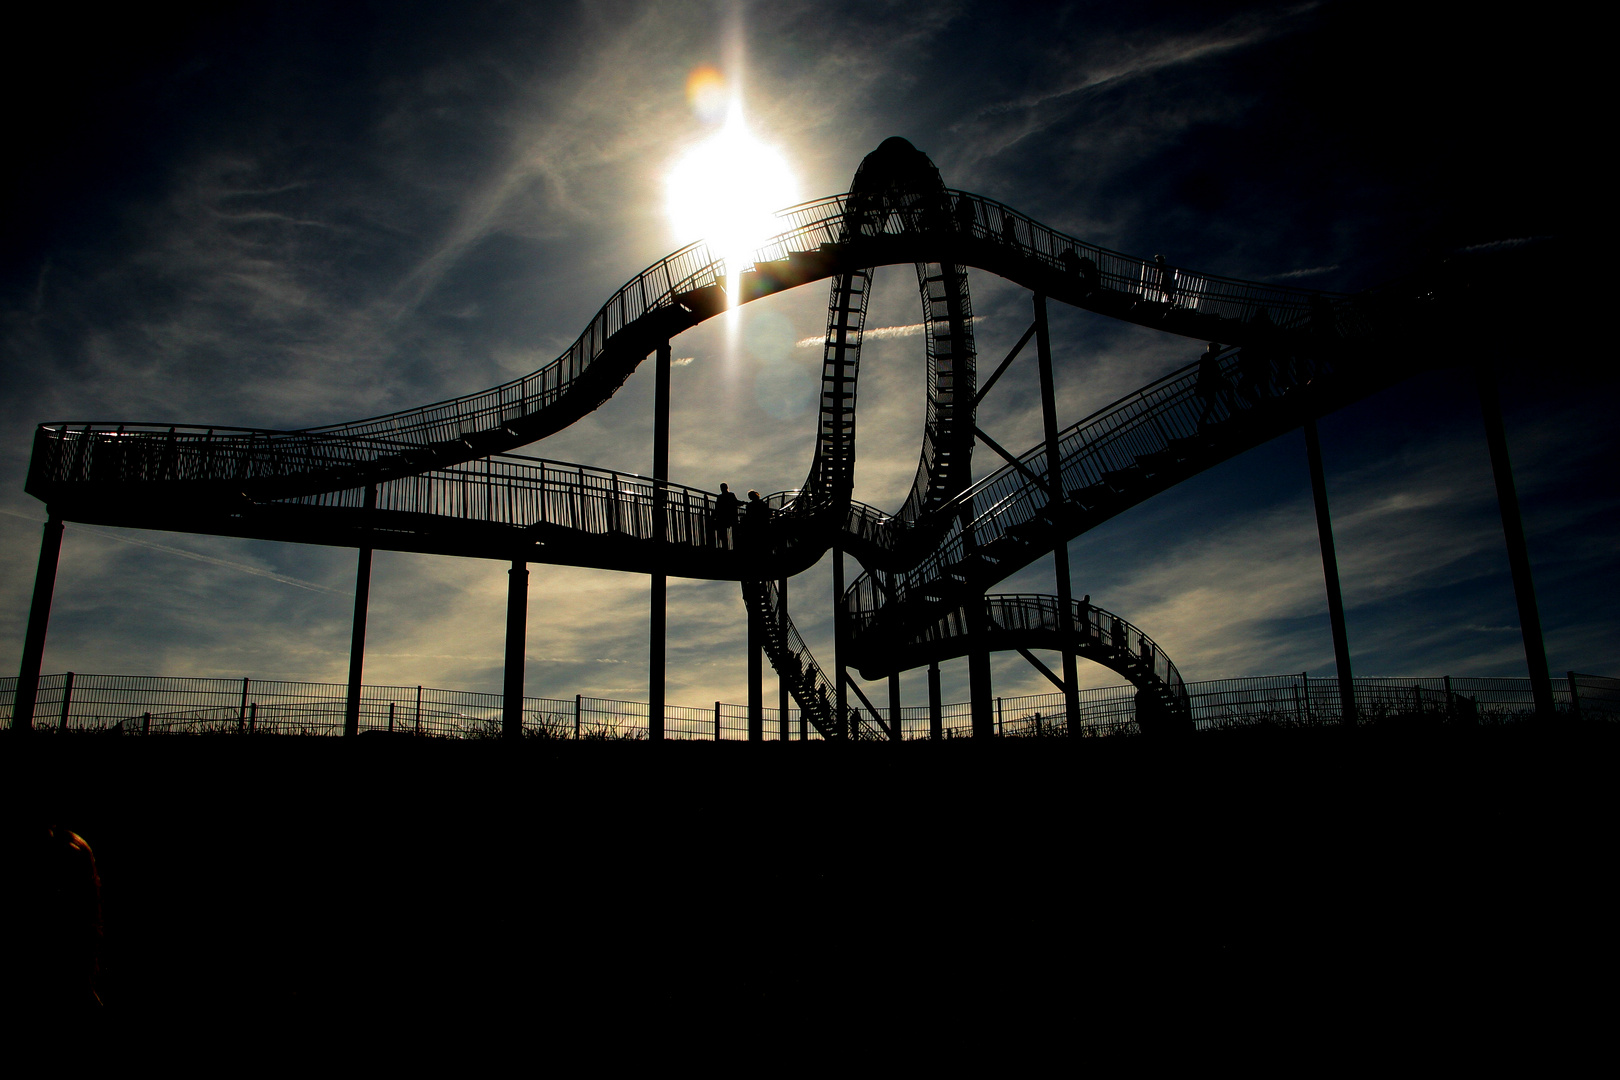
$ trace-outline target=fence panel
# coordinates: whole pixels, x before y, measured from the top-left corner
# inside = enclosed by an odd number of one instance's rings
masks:
[[[59,673],[40,677],[34,719],[37,732],[208,733],[337,735],[343,731],[346,691],[344,684],[271,680]],[[1358,677],[1353,685],[1359,719],[1364,723],[1447,722],[1497,724],[1521,721],[1535,715],[1529,679],[1449,676],[1420,678]],[[1301,674],[1210,680],[1184,684],[1196,730],[1259,726],[1314,726],[1342,721],[1338,680]],[[503,733],[504,700],[498,693],[413,686],[365,685],[360,700],[359,730],[449,738],[494,738]],[[524,697],[522,730],[530,737],[569,739],[646,739],[648,703],[583,697],[571,699]],[[666,705],[665,738],[688,740],[747,740],[747,705],[720,702],[707,706]],[[1006,737],[1068,736],[1062,694],[996,698],[995,731]],[[1136,733],[1136,690],[1131,685],[1079,691],[1080,737]],[[1620,679],[1572,672],[1554,687],[1555,703],[1563,714],[1620,720]],[[942,704],[942,738],[970,737],[972,726],[969,702]],[[911,706],[899,710],[903,739],[931,738],[929,707]],[[822,738],[793,706],[787,716],[787,740]],[[11,725],[16,677],[0,677],[0,725]],[[779,742],[783,729],[777,707],[763,708],[763,739]],[[862,732],[876,736],[878,729],[863,706]],[[877,715],[887,725],[890,710],[880,707]]]

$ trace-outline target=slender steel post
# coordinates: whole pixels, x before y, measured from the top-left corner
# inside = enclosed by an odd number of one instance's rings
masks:
[[[344,731],[345,736],[354,736],[358,734],[366,628],[373,549],[366,546],[359,548],[348,682],[345,708]],[[364,508],[368,511],[375,509],[377,494],[376,484],[367,486]]]
[[[1045,295],[1038,292],[1034,294],[1034,314],[1047,464],[1048,508],[1054,539],[1053,557],[1059,607],[1059,628],[1065,644],[1062,654],[1062,664],[1066,720],[1071,731],[1079,729],[1078,682],[1076,659],[1071,646],[1076,637],[1073,610],[1068,541],[1060,516],[1063,489],[1055,401],[1055,382],[1053,373]]]
[[[1536,711],[1543,716],[1551,716],[1555,710],[1541,625],[1520,509],[1506,440],[1498,388],[1493,368],[1486,362],[1476,366],[1476,377],[1515,593],[1525,653]]]
[[[1341,702],[1342,720],[1347,724],[1357,723],[1352,672],[1336,556],[1317,426],[1314,419],[1306,419],[1304,430],[1329,610]]]
[[[504,668],[502,736],[509,740],[521,739],[523,734],[522,715],[525,674],[528,570],[524,559],[514,559],[509,570],[509,579]]]
[[[903,736],[901,725],[901,703],[900,680],[899,671],[891,673],[888,677],[888,702],[891,740],[898,742],[902,740]]]
[[[14,732],[31,732],[44,648],[64,527],[60,518],[50,513],[44,528],[21,662],[14,700],[12,728]]]
[[[977,738],[988,738],[994,736],[994,715],[992,707],[993,690],[988,650],[981,646],[975,646],[969,653],[970,706],[973,736]],[[975,623],[973,633],[982,639],[985,632],[982,612],[970,608],[968,615]],[[982,606],[983,597],[972,597],[969,604]]]
[[[779,740],[785,744],[790,738],[790,689],[785,674],[778,672]],[[785,628],[786,624],[788,580],[784,578],[778,582],[778,597],[779,609],[778,626]]]
[[[68,723],[71,710],[72,694],[75,676],[75,672],[69,671],[65,676],[62,699],[59,714],[59,730],[65,732],[68,728]]]
[[[758,742],[763,740],[763,647],[762,616],[749,606],[747,612],[748,694],[748,742]]]
[[[661,550],[656,557],[658,569],[651,575],[649,649],[649,707],[648,740],[661,741],[664,737],[666,654],[667,579]],[[655,541],[661,547],[666,537],[665,520],[665,485],[668,479],[671,348],[667,338],[657,348],[655,375],[653,470],[653,525]]]
[[[842,547],[835,545],[832,549],[833,598],[834,604],[834,651],[835,717],[834,726],[840,738],[853,738],[854,732],[848,730],[847,708],[846,671],[844,660],[847,651],[845,647],[846,623],[844,605],[845,582]]]
[[[930,740],[937,740],[943,739],[943,730],[940,671],[937,661],[931,661],[928,670],[928,683],[930,730]]]

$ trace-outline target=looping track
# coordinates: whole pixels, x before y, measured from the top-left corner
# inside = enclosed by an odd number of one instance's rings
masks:
[[[1109,251],[1057,232],[989,198],[945,188],[931,162],[903,140],[891,139],[864,161],[849,192],[782,211],[785,228],[738,276],[738,304],[819,280],[831,280],[816,456],[803,490],[769,496],[775,515],[767,536],[743,535],[734,546],[712,528],[713,494],[643,477],[508,453],[562,429],[606,402],[657,345],[727,308],[725,265],[697,243],[652,265],[615,293],[566,352],[534,373],[479,393],[342,425],[289,431],[133,423],[46,423],[37,429],[27,488],[65,520],[283,540],[549,562],[742,581],[747,604],[764,622],[769,657],[822,734],[859,736],[869,721],[841,724],[827,703],[830,683],[803,646],[772,583],[811,566],[833,545],[854,554],[867,569],[846,594],[853,658],[869,678],[962,651],[969,622],[1007,648],[1066,647],[1121,671],[1172,714],[1186,702],[1174,667],[1147,637],[1110,615],[1108,627],[1076,619],[1081,640],[1053,643],[1053,597],[982,597],[985,589],[1052,549],[1057,534],[1072,537],[1187,477],[1440,360],[1435,344],[1461,306],[1480,307],[1479,276],[1450,267],[1351,298],[1201,274]],[[1061,492],[1048,492],[1045,444],[973,483],[975,356],[966,269],[971,265],[1078,308],[1228,347],[1208,361],[1168,375],[1060,433]],[[876,266],[915,264],[926,327],[926,415],[917,480],[894,515],[853,501],[856,384],[868,289]]]

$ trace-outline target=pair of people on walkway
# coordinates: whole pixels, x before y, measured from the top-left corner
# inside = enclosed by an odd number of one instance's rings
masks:
[[[716,500],[712,519],[715,544],[723,549],[737,548],[739,538],[751,546],[762,546],[765,540],[772,512],[757,490],[748,491],[748,504],[739,512],[740,502],[723,482],[720,493]]]

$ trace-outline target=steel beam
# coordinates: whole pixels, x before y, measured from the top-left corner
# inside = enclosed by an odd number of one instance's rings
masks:
[[[747,737],[749,742],[759,742],[763,740],[763,653],[764,649],[763,616],[750,606],[746,608],[748,670],[748,692]]]
[[[1303,426],[1323,565],[1341,703],[1341,713],[1344,724],[1355,724],[1357,717],[1351,664],[1337,562],[1318,433],[1315,419],[1307,419]]]
[[[903,739],[903,733],[901,719],[901,693],[899,672],[895,671],[888,676],[888,703],[891,740],[898,742]]]
[[[526,653],[527,593],[528,573],[525,560],[514,559],[509,570],[508,606],[507,611],[503,697],[503,737],[512,740],[521,739],[523,734],[522,715]]]
[[[930,719],[930,739],[939,741],[943,736],[942,708],[940,671],[938,661],[930,661],[928,671],[929,715]]]
[[[790,688],[785,674],[778,672],[778,678],[779,740],[786,744],[790,738]],[[778,582],[778,625],[786,627],[788,581],[785,577]]]
[[[1055,401],[1055,382],[1053,373],[1045,295],[1038,292],[1033,297],[1047,467],[1048,504],[1054,539],[1053,557],[1059,607],[1059,625],[1065,642],[1072,642],[1075,637],[1068,542],[1059,514],[1063,489]],[[1077,669],[1074,652],[1068,646],[1061,651],[1066,721],[1071,732],[1079,729],[1078,687]]]
[[[373,557],[371,546],[360,547],[358,554],[354,608],[351,638],[351,648],[345,708],[344,736],[354,736],[359,733],[359,719],[370,583]],[[366,488],[364,509],[369,512],[376,508],[377,490],[375,483]]]
[[[1537,712],[1545,717],[1554,714],[1554,703],[1539,613],[1520,509],[1506,440],[1498,387],[1494,370],[1487,361],[1476,366],[1476,377],[1514,588],[1531,687]]]
[[[835,545],[832,549],[832,562],[834,611],[834,639],[835,729],[841,738],[853,738],[854,732],[849,730],[847,711],[847,695],[846,691],[847,675],[844,659],[847,654],[846,639],[846,622],[844,606],[845,583],[842,547]]]
[[[13,732],[30,732],[32,727],[45,642],[64,527],[60,518],[52,514],[45,523],[14,701],[12,727]]]
[[[648,735],[650,742],[664,739],[666,652],[667,581],[660,556],[658,570],[650,576],[649,663],[648,685],[649,691]],[[661,544],[665,539],[665,487],[668,477],[671,347],[667,338],[657,347],[655,371],[653,470],[653,512],[655,535]]]

